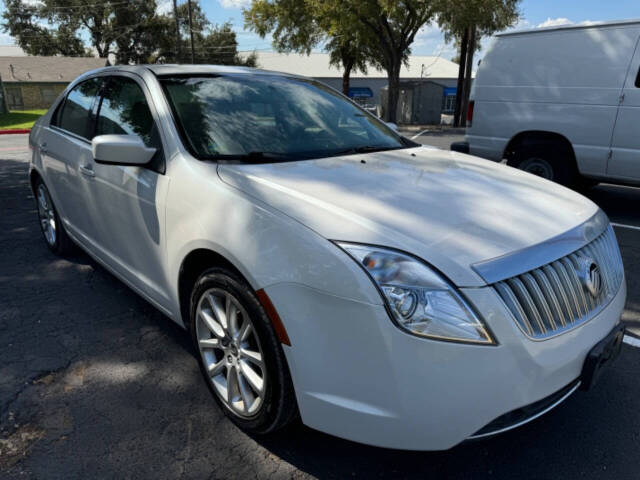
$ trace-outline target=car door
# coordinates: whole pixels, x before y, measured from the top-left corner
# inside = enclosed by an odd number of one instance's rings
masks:
[[[607,175],[614,178],[635,181],[640,181],[640,39],[637,44],[634,56],[629,68],[627,76],[620,100],[617,118],[612,138],[610,157],[607,168]]]
[[[95,135],[117,134],[126,135],[136,135],[142,138],[146,145],[157,150],[151,162],[144,166],[135,166],[104,164],[93,161],[91,167],[95,175],[93,198],[101,224],[100,236],[103,248],[99,255],[132,284],[161,306],[169,307],[168,283],[164,274],[165,256],[165,201],[170,181],[165,174],[165,156],[156,114],[144,83],[135,76],[124,75],[110,76],[102,91],[97,112]]]
[[[98,76],[81,82],[72,89],[55,111],[50,125],[44,127],[37,147],[42,159],[45,179],[57,205],[63,222],[72,236],[85,245],[90,245],[97,241],[98,219],[94,207],[89,200],[93,180],[85,165],[92,163],[91,140],[95,118],[91,113],[103,80]]]

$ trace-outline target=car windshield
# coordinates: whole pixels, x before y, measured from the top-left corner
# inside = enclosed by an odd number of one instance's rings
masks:
[[[414,145],[400,136],[385,124],[324,85],[310,80],[273,75],[236,74],[161,78],[162,84],[185,142],[195,156],[201,159],[223,159],[253,161],[282,161],[315,158],[344,154],[405,148]]]

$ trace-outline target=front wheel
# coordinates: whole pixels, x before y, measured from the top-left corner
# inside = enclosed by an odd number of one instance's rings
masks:
[[[250,286],[231,271],[215,268],[203,273],[196,282],[191,297],[191,309],[190,330],[197,352],[201,370],[216,401],[228,417],[241,428],[252,433],[268,433],[287,425],[295,416],[297,411],[292,384],[284,353],[267,315]]]

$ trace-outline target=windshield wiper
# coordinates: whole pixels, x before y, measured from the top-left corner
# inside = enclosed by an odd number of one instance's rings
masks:
[[[334,156],[347,155],[351,154],[366,153],[370,153],[384,151],[394,150],[401,149],[407,147],[396,146],[392,147],[388,146],[362,146],[358,147],[354,147],[337,152],[332,155]]]
[[[263,151],[253,151],[246,154],[221,154],[208,156],[206,160],[221,160],[253,162],[258,163],[274,161],[290,161],[308,158],[303,155],[292,153],[267,152]]]

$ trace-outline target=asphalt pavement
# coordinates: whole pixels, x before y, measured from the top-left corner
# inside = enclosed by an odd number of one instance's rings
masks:
[[[640,348],[625,343],[621,356],[592,392],[575,394],[559,407],[531,424],[493,439],[463,444],[447,452],[405,452],[369,447],[342,440],[296,425],[273,436],[252,438],[239,431],[217,410],[201,377],[187,334],[84,254],[61,260],[48,251],[39,231],[35,204],[28,188],[26,135],[0,137],[0,478],[435,478],[559,478],[636,479],[640,477],[640,379]],[[630,327],[640,327],[640,231],[616,226],[626,267],[629,296],[624,318]],[[588,193],[616,223],[640,226],[640,190],[604,185]]]

